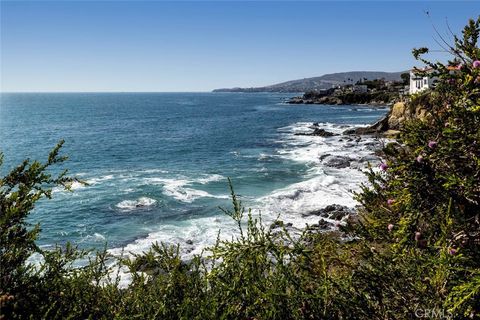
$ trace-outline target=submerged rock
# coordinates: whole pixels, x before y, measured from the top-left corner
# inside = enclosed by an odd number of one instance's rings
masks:
[[[324,129],[319,128],[315,128],[313,132],[309,133],[295,133],[295,135],[304,136],[316,136],[327,137],[336,136],[337,134],[327,131]]]
[[[352,160],[351,158],[340,156],[328,156],[322,160],[323,164],[327,166],[340,169],[349,167]]]
[[[332,224],[325,220],[324,219],[320,219],[318,223],[318,228],[324,230],[329,228],[333,226]]]
[[[309,213],[301,214],[304,216],[312,216],[310,215],[320,216],[323,218],[326,218],[339,221],[341,220],[348,215],[354,213],[354,210],[348,207],[336,204],[332,204],[325,207],[321,209],[308,212]],[[321,223],[324,224],[324,222]]]

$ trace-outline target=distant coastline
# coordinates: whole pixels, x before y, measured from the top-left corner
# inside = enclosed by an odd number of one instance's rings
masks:
[[[257,92],[298,93],[304,93],[310,91],[323,90],[351,85],[355,84],[359,81],[382,79],[386,81],[401,81],[401,74],[405,72],[360,71],[352,71],[350,72],[346,72],[327,74],[321,76],[288,81],[267,86],[257,87],[244,88],[246,87],[223,88],[215,89],[211,92],[236,92],[253,93]]]

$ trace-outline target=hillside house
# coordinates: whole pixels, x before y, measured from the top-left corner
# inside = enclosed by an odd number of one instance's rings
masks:
[[[432,77],[428,75],[433,71],[431,68],[427,68],[421,69],[413,68],[410,72],[410,77],[409,94],[414,94],[423,91],[427,89],[432,88],[437,80],[436,77]],[[418,73],[420,72],[424,72],[427,74],[423,75],[419,75]]]
[[[436,82],[438,82],[438,77],[432,76],[433,70],[432,68],[426,68],[422,69],[414,68],[410,71],[410,77],[409,94],[414,94],[425,90],[434,87]],[[448,66],[447,69],[452,73],[456,72],[459,69],[455,66]],[[424,76],[417,74],[421,72],[425,73]]]

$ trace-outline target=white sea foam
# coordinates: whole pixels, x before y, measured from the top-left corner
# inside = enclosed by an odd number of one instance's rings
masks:
[[[78,190],[83,188],[86,186],[82,183],[77,181],[74,181],[65,185],[70,189],[70,191]],[[69,193],[69,192],[66,188],[58,186],[60,187],[54,187],[52,190],[53,193]]]
[[[330,137],[295,135],[295,133],[312,132],[312,123],[300,122],[278,129],[280,136],[277,141],[282,147],[277,149],[274,155],[260,154],[259,162],[268,157],[279,157],[287,160],[305,164],[309,167],[302,182],[294,183],[256,199],[245,199],[245,205],[253,208],[255,214],[261,212],[263,221],[267,225],[275,220],[280,213],[280,220],[292,223],[294,227],[301,228],[308,224],[318,223],[319,217],[314,215],[301,215],[324,207],[330,204],[336,204],[352,207],[358,204],[353,198],[353,192],[359,190],[360,183],[365,182],[366,178],[362,170],[366,168],[368,162],[375,162],[379,160],[373,155],[372,146],[378,143],[374,138],[365,136],[360,137],[341,135],[342,131],[359,126],[349,126],[326,123],[319,124],[319,127],[339,135]],[[124,247],[108,250],[114,255],[146,252],[154,242],[162,242],[172,244],[181,243],[182,258],[187,259],[199,253],[206,247],[214,244],[219,229],[224,240],[239,234],[232,220],[225,216],[220,215],[215,217],[204,217],[158,226],[157,230],[150,232],[147,237],[138,239]],[[205,184],[215,181],[221,181],[225,177],[218,175],[211,175],[194,179],[185,177],[171,178],[145,178],[148,183],[162,185],[164,194],[184,202],[191,202],[201,197],[229,197],[227,196],[214,196],[205,191],[194,189],[194,184]],[[342,168],[327,165],[326,158],[340,158],[348,159],[349,166]],[[129,282],[128,274],[121,278],[124,285]]]
[[[82,240],[81,242],[88,241],[100,242],[104,242],[106,241],[106,237],[103,235],[99,233],[93,233],[95,234],[85,236]]]
[[[157,200],[151,198],[145,197],[141,197],[135,200],[126,200],[122,201],[116,205],[117,208],[121,210],[128,211],[136,209],[145,208],[153,206],[157,203]]]
[[[195,183],[204,185],[216,181],[220,181],[226,179],[222,176],[217,174],[208,175],[195,179],[188,179],[184,177],[175,179],[176,178],[146,178],[145,181],[150,184],[159,184],[163,185],[163,193],[167,196],[173,197],[175,199],[183,202],[190,203],[197,199],[205,197],[214,198],[225,199],[229,197],[226,195],[214,195],[202,190],[195,189],[190,186]]]
[[[108,175],[92,178],[85,181],[90,185],[95,185],[100,183],[106,181],[114,179],[114,175],[110,174]]]
[[[305,176],[305,180],[274,191],[266,196],[257,199],[257,208],[263,212],[264,219],[273,220],[279,213],[282,220],[293,223],[294,226],[302,227],[306,223],[318,223],[318,216],[302,217],[301,215],[324,207],[330,204],[339,204],[349,207],[353,207],[358,204],[353,198],[353,191],[359,191],[359,185],[367,179],[363,171],[367,166],[368,162],[378,162],[378,158],[373,155],[372,146],[381,143],[374,138],[366,136],[361,137],[340,135],[345,130],[361,126],[349,126],[326,123],[320,123],[319,127],[339,135],[330,137],[295,135],[295,133],[307,133],[313,130],[312,123],[306,122],[300,122],[277,130],[283,134],[278,141],[284,146],[276,151],[280,157],[293,161],[307,164],[310,168]],[[346,163],[343,168],[337,168],[333,165],[329,165],[328,160],[340,160]]]
[[[227,179],[223,176],[218,174],[210,174],[212,175],[207,175],[204,177],[194,180],[194,182],[197,182],[201,184],[207,184],[211,182],[221,181]]]
[[[230,239],[238,234],[235,223],[229,218],[225,216],[219,216],[215,217],[204,217],[183,221],[177,224],[168,224],[157,226],[156,230],[150,233],[144,238],[138,239],[124,247],[114,248],[107,251],[114,256],[133,257],[133,254],[137,254],[148,251],[154,243],[163,243],[173,245],[180,244],[181,254],[183,259],[190,259],[195,255],[201,253],[206,247],[214,244],[220,229],[220,239]]]

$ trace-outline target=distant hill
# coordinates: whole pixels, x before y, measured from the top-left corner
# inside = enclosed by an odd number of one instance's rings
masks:
[[[238,88],[226,88],[213,90],[213,92],[304,92],[314,90],[326,89],[337,86],[342,86],[348,84],[353,84],[360,80],[365,78],[369,80],[379,79],[383,78],[388,81],[401,81],[401,74],[405,72],[388,72],[366,71],[353,71],[351,72],[347,72],[327,74],[317,77],[307,78],[289,81],[264,87]]]

